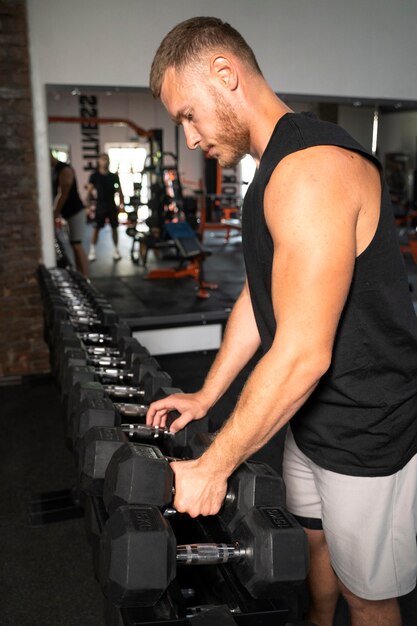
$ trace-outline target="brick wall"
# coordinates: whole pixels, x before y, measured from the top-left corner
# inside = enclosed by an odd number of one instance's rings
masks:
[[[42,309],[35,272],[41,256],[39,213],[37,203],[37,186],[35,166],[31,93],[25,0],[0,0],[0,230],[0,378],[44,373],[49,369],[47,350],[42,338]]]

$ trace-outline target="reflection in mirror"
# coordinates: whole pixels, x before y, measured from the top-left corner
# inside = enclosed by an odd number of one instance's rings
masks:
[[[99,152],[108,152],[111,156],[111,171],[118,171],[125,197],[125,206],[129,207],[128,198],[135,198],[135,204],[145,213],[138,218],[146,220],[149,182],[146,172],[142,172],[144,160],[149,153],[149,142],[147,138],[139,136],[127,125],[97,125],[93,123],[94,117],[129,119],[144,130],[159,129],[163,138],[160,148],[165,152],[175,153],[178,158],[178,170],[185,195],[195,195],[201,204],[205,163],[200,152],[187,150],[183,135],[173,124],[160,102],[154,100],[148,89],[127,89],[104,86],[52,85],[47,87],[48,116],[81,116],[85,118],[84,124],[49,123],[49,143],[66,154],[77,172],[81,194],[83,193],[91,172],[95,169]],[[417,208],[416,157],[417,117],[417,101],[378,101],[360,98],[335,98],[298,94],[278,94],[294,112],[310,111],[316,113],[320,119],[340,124],[367,150],[374,153],[384,165],[397,212],[406,212]],[[242,163],[237,177],[242,182],[239,196],[243,197],[254,172],[254,163],[248,156]]]

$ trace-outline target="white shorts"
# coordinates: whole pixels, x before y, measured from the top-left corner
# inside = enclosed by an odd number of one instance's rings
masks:
[[[413,457],[403,469],[393,475],[380,477],[355,477],[328,471],[316,465],[301,452],[288,427],[285,445],[283,464],[283,476],[287,491],[287,509],[297,517],[321,519],[330,555],[331,564],[342,583],[354,594],[365,599],[380,600],[404,595],[415,589],[417,573],[417,548],[416,543],[417,521],[417,454]]]

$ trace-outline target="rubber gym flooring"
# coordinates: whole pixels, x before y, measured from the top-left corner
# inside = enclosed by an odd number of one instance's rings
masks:
[[[36,494],[69,489],[74,483],[75,474],[72,454],[66,449],[60,400],[53,380],[49,376],[36,377],[32,376],[12,384],[0,385],[1,426],[0,455],[2,467],[0,487],[0,552],[1,556],[0,613],[0,626],[104,626],[105,605],[99,586],[94,577],[90,546],[87,541],[82,517],[36,526],[29,513]],[[197,301],[194,280],[188,278],[174,281],[149,281],[144,278],[146,270],[131,263],[129,256],[131,240],[121,233],[122,260],[116,263],[111,260],[109,232],[103,232],[97,250],[97,261],[91,264],[91,279],[122,317],[135,317],[142,315],[223,310],[231,307],[243,283],[243,268],[239,239],[224,243],[219,231],[205,239],[213,253],[207,262],[207,279],[218,281],[220,288],[209,300]],[[159,356],[160,365],[173,376],[174,384],[187,392],[198,388],[214,357],[214,352]],[[230,410],[249,371],[247,367],[210,416],[212,430],[217,428]],[[256,456],[279,470],[281,460],[282,436],[278,436]],[[401,599],[404,626],[417,626],[417,590]],[[417,292],[417,271],[411,259],[406,258],[413,295]],[[348,626],[346,607],[340,604],[333,626]],[[150,267],[161,264],[150,258]]]
[[[119,228],[122,259],[117,262],[111,260],[110,232],[104,231],[97,247],[97,260],[90,263],[90,277],[96,287],[107,297],[118,314],[123,317],[130,318],[174,313],[181,314],[217,311],[230,309],[240,292],[244,279],[244,267],[242,258],[240,237],[233,236],[226,244],[223,231],[213,231],[206,233],[203,244],[210,254],[204,264],[205,280],[217,283],[218,288],[211,291],[209,299],[199,299],[196,295],[197,282],[190,277],[175,279],[147,279],[148,275],[155,269],[169,269],[178,267],[178,261],[167,252],[164,258],[157,259],[153,251],[148,252],[147,268],[133,263],[130,258],[132,239],[126,236],[123,229]]]

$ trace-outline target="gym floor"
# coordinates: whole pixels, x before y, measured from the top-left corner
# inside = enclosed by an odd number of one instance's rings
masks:
[[[118,314],[126,319],[150,315],[179,314],[224,310],[231,307],[239,294],[244,282],[244,266],[241,251],[241,237],[237,231],[233,231],[229,242],[225,242],[226,230],[206,231],[203,241],[203,247],[211,253],[204,264],[205,280],[218,283],[218,289],[211,291],[209,299],[204,300],[196,297],[196,281],[189,277],[174,280],[170,279],[147,280],[146,275],[154,269],[164,269],[178,267],[178,261],[170,257],[168,250],[165,259],[156,257],[152,250],[148,253],[147,268],[132,262],[130,256],[133,239],[126,235],[125,227],[119,226],[119,247],[123,259],[116,262],[112,260],[111,230],[108,226],[102,232],[96,249],[97,260],[89,263],[90,277],[95,286],[107,297]],[[90,237],[91,227],[87,227],[85,245],[87,250]]]
[[[2,431],[0,457],[3,463],[0,496],[2,503],[0,545],[2,557],[2,583],[0,587],[0,613],[2,626],[104,626],[105,604],[93,571],[90,546],[86,540],[83,517],[35,526],[29,513],[36,494],[69,489],[74,483],[75,473],[72,454],[66,449],[60,399],[53,380],[49,376],[35,377],[31,376],[14,385],[0,386],[0,404],[2,408]],[[207,279],[218,282],[220,287],[209,299],[199,301],[196,295],[195,282],[191,279],[150,281],[145,278],[147,270],[132,263],[130,259],[131,240],[120,227],[121,261],[111,261],[111,242],[109,228],[102,233],[97,248],[97,261],[90,263],[90,276],[93,283],[108,299],[116,311],[123,317],[137,317],[144,315],[224,310],[231,307],[242,286],[244,271],[239,237],[234,237],[225,244],[222,231],[207,232],[204,243],[213,253],[206,262]],[[188,392],[198,388],[214,357],[214,352],[185,354],[157,357],[162,367],[172,375],[175,385]],[[211,429],[216,429],[230,410],[249,371],[247,367],[210,416]],[[279,470],[281,461],[282,435],[274,439],[257,457]],[[401,599],[404,626],[415,626],[417,621],[417,590]],[[345,606],[340,604],[334,626],[348,626]],[[417,273],[410,258],[406,258],[412,292]],[[149,269],[161,266],[161,262],[150,254]],[[162,264],[171,267],[175,262],[166,260]]]

